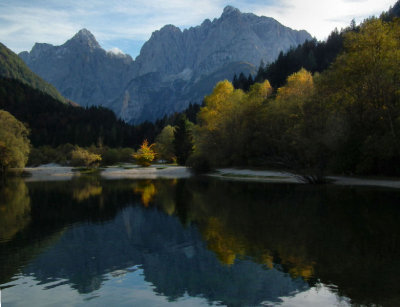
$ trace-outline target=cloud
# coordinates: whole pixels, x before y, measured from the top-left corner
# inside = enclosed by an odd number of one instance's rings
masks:
[[[268,10],[261,5],[255,8],[255,12],[262,15],[268,14],[287,26],[297,29],[305,29],[319,39],[325,39],[335,27],[340,28],[348,26],[353,18],[359,23],[364,19],[373,15],[378,15],[383,11],[388,9],[393,4],[394,0],[338,0],[334,1],[302,0],[282,0],[283,8],[275,6],[268,8]]]
[[[120,49],[116,47],[114,47],[110,49],[106,52],[112,53],[118,55],[124,55],[124,52]]]
[[[64,36],[73,33],[73,27],[68,21],[68,14],[62,11],[55,11],[50,9],[36,8],[12,7],[5,10],[1,4],[0,6],[0,37],[14,49],[18,51],[27,46],[26,42],[33,42],[33,40],[43,42],[49,41],[55,43],[61,43]]]

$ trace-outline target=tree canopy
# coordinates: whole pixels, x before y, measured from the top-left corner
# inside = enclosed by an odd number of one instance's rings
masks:
[[[160,134],[156,137],[155,150],[159,159],[165,160],[169,162],[174,162],[172,161],[176,160],[174,146],[173,141],[174,143],[174,137],[175,129],[172,125],[168,125],[163,128],[163,129]]]
[[[133,157],[140,166],[146,167],[150,166],[152,161],[154,160],[156,155],[153,149],[154,145],[154,144],[149,145],[148,141],[144,140],[140,148],[137,153],[133,154]]]
[[[7,111],[0,110],[0,175],[4,175],[8,168],[23,168],[27,162],[30,149],[30,142],[28,138],[29,132],[25,126]]]

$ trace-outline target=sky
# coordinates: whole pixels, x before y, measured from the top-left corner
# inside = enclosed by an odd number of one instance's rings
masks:
[[[324,40],[335,27],[340,29],[349,25],[352,19],[359,23],[368,17],[379,14],[395,4],[396,0],[238,0],[98,0],[0,0],[0,42],[15,52],[30,51],[35,42],[48,43],[55,45],[61,45],[81,29],[85,28],[92,32],[101,46],[107,50],[121,51],[130,55],[134,58],[138,55],[144,42],[150,38],[152,32],[157,30],[167,24],[172,24],[182,29],[200,25],[204,19],[210,19],[219,18],[225,5],[231,5],[243,12],[247,12],[274,18],[284,25],[297,30],[305,29],[313,36],[320,40]]]

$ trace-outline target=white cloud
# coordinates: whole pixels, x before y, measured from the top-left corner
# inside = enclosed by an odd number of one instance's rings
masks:
[[[34,42],[48,42],[58,44],[63,42],[64,38],[69,36],[74,33],[74,27],[68,20],[69,15],[65,12],[42,8],[34,8],[14,7],[7,11],[0,8],[0,37],[5,44],[10,46],[13,50],[18,51],[26,50],[28,46],[32,46]]]
[[[382,11],[386,11],[390,6],[394,4],[394,0],[338,0],[334,1],[302,0],[281,0],[284,8],[276,7],[270,7],[266,9],[260,5],[254,12],[261,15],[267,15],[273,17],[285,25],[297,29],[304,29],[319,39],[325,39],[336,26],[339,29],[348,26],[353,18],[358,23],[373,15],[379,15]]]
[[[109,50],[107,52],[117,55],[124,55],[125,53],[120,49],[116,47],[114,47]]]

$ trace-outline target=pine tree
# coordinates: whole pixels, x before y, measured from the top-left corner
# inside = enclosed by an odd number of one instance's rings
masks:
[[[193,143],[192,128],[193,124],[189,121],[185,115],[181,115],[178,120],[177,125],[175,128],[174,137],[174,141],[173,143],[178,164],[181,165],[185,165],[188,158],[193,151]]]

